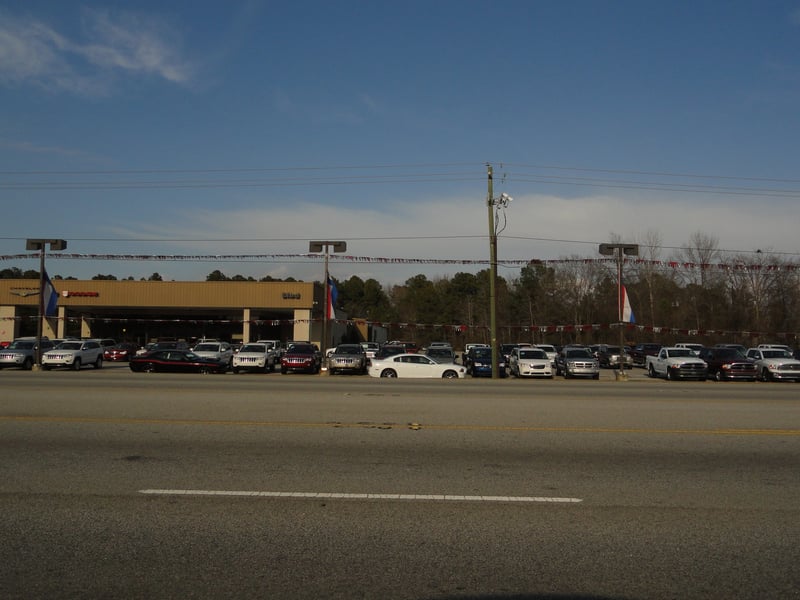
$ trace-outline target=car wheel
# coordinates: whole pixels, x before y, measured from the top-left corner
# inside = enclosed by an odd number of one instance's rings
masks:
[[[42,365],[42,369],[46,371],[49,371],[51,369],[50,365]]]
[[[676,377],[672,369],[668,368],[666,370],[666,379],[670,381],[672,381],[676,379]]]
[[[81,362],[80,358],[75,358],[75,359],[72,365],[72,369],[78,371],[76,370],[80,370],[81,366]]]
[[[397,374],[395,370],[391,369],[385,369],[385,370],[381,372],[380,377],[385,378],[397,378]]]
[[[281,374],[285,375],[286,373],[287,375],[287,369],[286,369],[282,367],[281,370]]]
[[[648,369],[648,373],[649,377],[654,378],[658,377],[657,376],[656,372],[653,365],[651,364],[650,364]]]
[[[201,366],[199,369],[199,373],[202,374],[206,375],[211,373],[211,371],[210,367],[206,366]]]
[[[719,370],[715,373],[714,377],[716,381],[720,382],[725,380],[725,376],[721,370]]]
[[[594,374],[592,378],[595,380],[599,380],[599,374]]]
[[[23,370],[31,370],[32,368],[33,363],[31,358],[26,358],[22,366]]]
[[[773,378],[772,374],[770,370],[766,368],[765,367],[762,371],[761,376],[761,380],[765,382],[768,382],[773,380]]]
[[[94,366],[95,369],[101,369],[103,365],[103,360],[102,356],[98,356],[98,357],[93,366]]]
[[[154,364],[150,363],[146,363],[142,366],[141,371],[147,373],[151,373],[155,372],[155,368]]]
[[[571,379],[572,377],[572,375],[568,369],[565,369],[564,372],[564,378],[567,379]]]
[[[237,367],[233,367],[232,370],[232,371],[234,374],[238,374],[240,371],[241,370]]]
[[[447,379],[451,379],[458,378],[458,375],[456,371],[450,370],[446,370],[442,375],[443,378]]]

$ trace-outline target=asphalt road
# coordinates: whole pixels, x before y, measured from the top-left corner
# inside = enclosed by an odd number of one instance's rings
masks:
[[[654,598],[800,598],[800,384],[671,382],[651,380],[635,369],[628,382],[484,380],[432,381],[379,380],[355,376],[134,374],[116,364],[98,371],[0,372],[0,598],[533,598],[649,599]]]

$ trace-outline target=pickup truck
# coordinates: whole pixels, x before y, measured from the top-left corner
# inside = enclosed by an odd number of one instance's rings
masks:
[[[694,354],[690,348],[670,347],[662,347],[656,355],[648,355],[645,359],[645,366],[650,377],[662,377],[668,380],[687,379],[697,379],[703,381],[707,378],[708,365]]]

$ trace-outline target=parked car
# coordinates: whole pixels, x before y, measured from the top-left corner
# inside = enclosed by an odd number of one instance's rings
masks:
[[[600,371],[598,362],[589,349],[584,347],[573,347],[567,346],[562,349],[557,356],[556,367],[556,375],[562,375],[566,378],[581,377],[590,377],[593,379],[599,379]]]
[[[500,345],[498,352],[502,359],[507,366],[509,359],[510,355],[513,349],[520,346],[516,343],[506,343]]]
[[[550,344],[535,344],[534,347],[544,350],[548,357],[551,361],[552,366],[555,367],[556,358],[558,353],[556,347]]]
[[[212,357],[202,357],[189,350],[167,349],[159,349],[143,355],[134,356],[129,362],[129,368],[135,372],[148,372],[199,373],[203,374],[212,373],[225,373],[228,369],[228,363]]]
[[[372,360],[368,370],[369,375],[373,377],[390,378],[442,378],[449,379],[464,378],[466,369],[460,365],[439,363],[427,356],[417,353],[406,353],[392,356],[382,359],[376,359]]]
[[[631,351],[632,362],[633,366],[646,367],[646,356],[656,356],[662,347],[662,344],[654,343],[641,343],[634,346]]]
[[[703,381],[707,380],[708,366],[691,348],[681,347],[665,347],[661,348],[656,356],[646,356],[646,368],[649,376],[653,378],[662,377],[668,380],[693,379]]]
[[[300,343],[290,344],[281,359],[281,373],[284,374],[297,371],[311,373],[319,373],[321,369],[321,353],[316,344]]]
[[[182,350],[189,350],[188,343],[184,341],[162,341],[158,342],[152,342],[145,344],[145,346],[136,351],[136,355],[142,355],[155,350],[167,350],[171,349]]]
[[[328,368],[331,375],[347,372],[361,374],[366,374],[368,361],[366,353],[360,344],[340,344],[335,348],[333,352],[329,357]]]
[[[489,346],[477,346],[471,348],[464,358],[464,365],[466,373],[474,377],[492,377],[492,348]],[[498,351],[498,362],[497,369],[499,377],[506,377],[507,373],[507,363],[501,354]]]
[[[243,371],[253,371],[265,373],[275,371],[276,363],[278,359],[275,351],[272,346],[261,342],[251,342],[243,345],[239,351],[233,356],[231,365],[233,373],[237,374]]]
[[[633,360],[631,356],[623,350],[621,351],[620,346],[614,345],[600,344],[596,352],[596,357],[601,368],[618,368],[632,369],[633,365]]]
[[[425,350],[424,354],[438,362],[443,363],[455,363],[455,354],[452,348],[449,346],[430,346]]]
[[[409,341],[404,341],[394,340],[387,343],[387,345],[396,346],[402,346],[406,353],[414,353],[418,352],[418,347],[416,343]]]
[[[763,381],[784,380],[800,381],[800,361],[793,357],[792,353],[786,350],[775,348],[763,348],[759,346],[758,348],[751,348],[747,350],[746,357],[754,361],[757,370],[758,378]]]
[[[16,367],[26,370],[31,370],[36,361],[37,347],[37,337],[25,337],[14,340],[4,349],[0,350],[0,368]],[[47,338],[41,338],[41,344],[42,352],[45,352],[53,348],[53,343]]]
[[[230,344],[226,342],[215,340],[204,340],[197,343],[192,350],[196,354],[201,357],[212,358],[231,367],[234,352]]]
[[[699,356],[700,350],[702,350],[704,346],[700,343],[684,342],[679,342],[675,344],[674,343],[674,347],[679,348],[685,348],[690,350],[696,355],[694,356]]]
[[[137,345],[132,343],[123,342],[115,345],[104,348],[104,360],[109,361],[127,361],[135,355],[137,350]]]
[[[373,358],[380,348],[380,344],[376,342],[361,342],[360,346],[361,345],[365,352],[367,359]]]
[[[404,346],[395,344],[385,344],[380,347],[375,353],[373,358],[378,359],[384,359],[394,355],[407,353]]]
[[[543,349],[534,347],[518,347],[513,349],[509,358],[509,370],[511,375],[515,377],[540,377],[553,378],[553,368],[551,360]]]
[[[716,346],[712,348],[705,348],[700,351],[700,358],[708,364],[708,377],[717,381],[732,380],[742,380],[755,381],[759,375],[754,362],[746,357],[744,353],[734,346]]]
[[[62,367],[78,370],[85,365],[91,365],[97,369],[102,368],[103,360],[103,348],[98,340],[69,340],[62,343],[42,355],[42,369],[47,370]]]

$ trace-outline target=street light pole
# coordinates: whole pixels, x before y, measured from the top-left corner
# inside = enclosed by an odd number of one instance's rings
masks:
[[[43,335],[43,323],[45,316],[45,254],[46,246],[49,244],[51,250],[64,250],[67,246],[67,241],[59,239],[26,239],[26,250],[38,250],[40,258],[38,312],[35,359],[35,366],[38,370],[41,366],[41,360],[42,354],[41,347],[41,343]]]
[[[627,375],[625,372],[624,329],[624,303],[622,291],[622,279],[624,256],[629,255],[635,256],[639,254],[638,244],[609,243],[599,244],[599,251],[601,255],[615,256],[617,260],[617,275],[618,291],[617,295],[618,305],[619,342],[620,356],[616,380],[621,381],[627,381]]]
[[[324,277],[323,284],[325,291],[325,305],[323,311],[321,351],[324,362],[326,359],[326,352],[328,345],[328,307],[330,304],[330,289],[328,284],[329,278],[328,266],[330,249],[332,248],[333,252],[345,252],[347,247],[345,241],[311,241],[309,244],[309,252],[319,253],[324,250]]]

